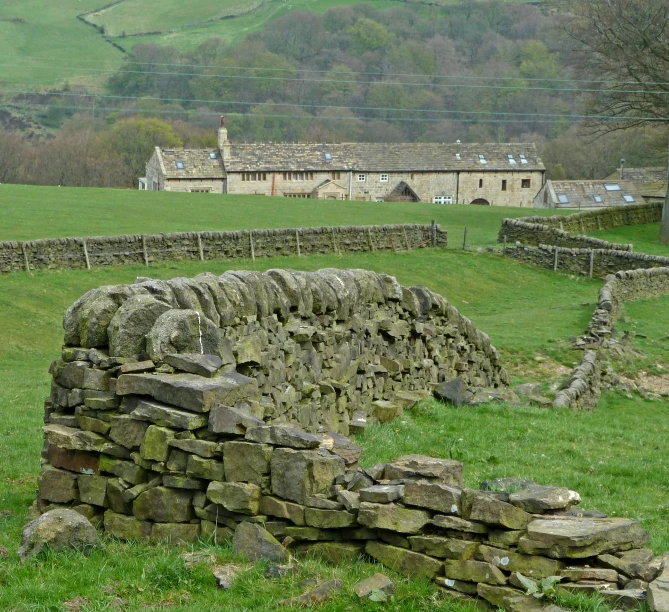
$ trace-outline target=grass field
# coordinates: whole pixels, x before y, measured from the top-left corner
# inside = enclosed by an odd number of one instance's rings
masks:
[[[583,332],[591,315],[601,282],[527,267],[488,253],[449,248],[387,253],[256,260],[164,263],[147,268],[140,266],[0,275],[0,557],[0,610],[67,611],[64,603],[83,596],[79,611],[159,609],[191,611],[275,609],[278,601],[299,592],[302,578],[342,578],[345,591],[319,609],[329,612],[379,609],[412,612],[434,610],[468,612],[474,608],[442,597],[424,582],[409,581],[365,562],[337,569],[312,559],[300,565],[299,574],[274,581],[263,578],[263,565],[252,566],[227,593],[217,589],[208,567],[185,568],[180,549],[105,541],[106,548],[87,559],[78,554],[50,555],[20,565],[15,555],[27,508],[34,498],[42,439],[40,430],[43,399],[49,388],[48,364],[58,355],[62,339],[61,317],[68,305],[88,289],[104,284],[131,282],[138,274],[164,278],[195,275],[204,270],[220,273],[229,268],[265,269],[280,266],[311,270],[323,267],[360,267],[393,273],[404,284],[424,284],[442,294],[490,336],[515,380],[535,380],[547,388],[581,358],[566,339]],[[488,477],[517,476],[568,486],[581,492],[584,506],[640,520],[650,532],[654,551],[669,550],[669,516],[667,472],[669,461],[669,407],[666,401],[652,401],[608,391],[595,412],[579,413],[494,405],[471,409],[457,409],[428,401],[393,423],[373,428],[359,439],[365,449],[365,465],[410,451],[464,460],[466,484],[473,487]],[[266,226],[439,220],[447,229],[469,227],[475,244],[492,244],[501,216],[527,211],[423,205],[419,208],[385,204],[378,208],[314,209],[299,201],[278,200],[272,214],[267,213],[268,198],[228,199],[214,208],[208,196],[92,190],[24,188],[0,186],[1,239],[85,234],[249,227],[260,217]],[[669,367],[666,319],[669,296],[628,304],[621,326],[648,335],[633,341],[646,354],[634,367]],[[396,599],[384,604],[358,603],[349,586],[376,571],[388,572],[398,583]],[[609,609],[596,600],[569,600],[562,603],[583,612],[605,612]],[[219,563],[237,561],[228,547],[203,544]],[[630,241],[623,230],[620,241]],[[647,228],[649,237],[657,225]]]
[[[463,244],[464,226],[468,227],[468,244],[474,247],[495,243],[502,218],[533,214],[530,209],[522,208],[461,206],[424,203],[364,203],[341,201],[321,201],[259,196],[216,196],[209,194],[75,188],[38,187],[0,184],[0,240],[25,240],[74,236],[211,230],[209,231],[261,228],[400,223],[429,223],[433,219],[450,231],[452,244]]]

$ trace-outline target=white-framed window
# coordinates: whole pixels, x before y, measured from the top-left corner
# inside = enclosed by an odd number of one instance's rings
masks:
[[[366,174],[363,174],[361,173],[357,175],[357,178],[358,182],[365,182],[366,180]]]
[[[192,187],[188,190],[193,193],[210,193],[211,191],[211,187]]]
[[[445,196],[441,195],[443,196],[434,196],[433,199],[433,203],[442,204],[452,204],[453,200],[452,196]]]
[[[388,182],[389,180],[389,174],[385,173],[382,173],[380,176],[380,182]]]
[[[376,200],[376,202],[384,202],[384,198],[380,197],[377,197]]]

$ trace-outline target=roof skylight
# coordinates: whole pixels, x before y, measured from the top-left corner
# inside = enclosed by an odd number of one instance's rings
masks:
[[[217,157],[217,153],[215,152],[210,152],[209,155],[210,159],[215,160]]]
[[[619,184],[615,183],[610,183],[612,184],[605,184],[605,189],[608,191],[621,191],[621,188]]]
[[[626,203],[633,203],[635,202],[635,198],[630,194],[625,194],[623,197]]]
[[[325,160],[328,161],[332,161],[333,157],[331,153],[329,152],[325,152],[324,155]]]
[[[513,155],[511,154],[507,154],[507,157],[510,164],[515,164],[517,163]]]
[[[485,165],[486,163],[487,165],[487,159],[486,161],[485,155],[481,154],[478,155],[480,163]]]
[[[593,198],[596,203],[602,203],[603,201],[601,195],[597,194],[593,194]]]
[[[563,204],[567,204],[569,203],[569,199],[566,193],[557,193],[559,202]]]
[[[521,161],[521,164],[526,164],[529,162],[524,154],[520,154],[519,156]]]
[[[177,160],[176,163],[176,168],[181,170],[184,169],[185,166],[183,161],[181,160]]]

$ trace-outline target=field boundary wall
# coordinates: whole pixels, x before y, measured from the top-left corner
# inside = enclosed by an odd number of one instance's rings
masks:
[[[633,252],[633,245],[611,243],[583,235],[574,235],[571,231],[585,232],[624,226],[661,222],[663,203],[652,203],[640,205],[589,211],[566,216],[530,217],[503,220],[497,241],[504,243],[504,255],[536,267],[572,274],[605,277],[605,283],[600,291],[597,306],[593,314],[585,340],[587,346],[580,364],[572,371],[563,389],[556,394],[553,407],[579,410],[595,408],[600,400],[605,352],[615,341],[615,322],[621,316],[623,302],[669,294],[669,258]]]
[[[319,254],[410,250],[427,246],[448,246],[448,233],[434,222],[430,224],[410,224],[241,230],[216,232],[211,231],[92,237],[82,237],[0,242],[0,272],[29,271],[40,269],[83,269],[101,266],[137,264],[149,265],[160,261],[229,259]]]

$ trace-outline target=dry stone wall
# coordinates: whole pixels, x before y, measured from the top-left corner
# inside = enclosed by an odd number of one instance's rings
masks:
[[[505,256],[533,266],[569,274],[584,275],[603,277],[624,270],[662,268],[669,266],[669,257],[665,257],[635,253],[625,250],[619,250],[600,248],[566,248],[559,246],[543,244],[538,247],[528,246],[518,243],[507,247],[504,251]],[[616,247],[629,245],[611,245]]]
[[[501,387],[509,381],[490,339],[439,295],[423,287],[402,287],[393,276],[361,270],[324,269],[313,273],[277,269],[266,272],[230,271],[218,276],[204,273],[192,279],[178,278],[167,281],[139,278],[134,284],[101,287],[88,292],[70,307],[64,316],[65,346],[62,360],[53,365],[55,419],[73,420],[72,411],[84,402],[86,390],[119,395],[151,395],[161,384],[169,401],[176,389],[176,381],[209,376],[211,388],[224,381],[223,374],[245,375],[254,389],[252,401],[247,407],[255,417],[273,423],[294,423],[311,432],[329,431],[347,434],[351,427],[361,427],[369,420],[385,421],[394,418],[405,404],[443,381],[459,377],[472,387]],[[193,365],[182,356],[212,355],[212,362]]]
[[[499,235],[500,243],[507,234],[507,241],[518,240],[525,244],[538,245],[546,242],[541,237],[545,230],[539,230],[536,226],[557,229],[568,232],[582,233],[625,226],[660,222],[662,215],[663,203],[655,203],[601,209],[577,213],[569,215],[537,216],[524,217],[516,219],[504,219]]]
[[[124,395],[123,400],[84,392],[85,404],[76,413],[77,424],[46,424],[42,467],[35,513],[66,507],[72,508],[120,539],[183,542],[211,538],[218,542],[232,539],[236,550],[254,560],[282,561],[290,554],[314,554],[339,564],[365,555],[408,577],[429,579],[454,596],[480,596],[496,606],[519,612],[542,608],[535,599],[526,595],[520,576],[537,581],[559,575],[569,591],[600,590],[611,603],[625,603],[624,609],[636,608],[645,596],[645,586],[659,575],[661,564],[646,547],[648,535],[635,521],[575,509],[581,498],[574,491],[515,479],[487,482],[480,491],[463,487],[463,464],[457,461],[410,454],[364,469],[358,464],[362,449],[338,434],[311,434],[290,426],[266,425],[244,410],[225,405],[238,401],[256,401],[253,380],[238,374],[224,376],[225,391],[205,388],[212,378],[170,394],[171,406],[158,385],[152,395]],[[76,361],[65,366],[71,376],[85,367]]]
[[[622,302],[651,297],[669,293],[669,258],[633,252],[633,245],[614,244],[581,235],[573,235],[570,231],[584,232],[628,225],[659,222],[662,215],[662,203],[605,209],[563,216],[504,219],[497,240],[504,243],[504,255],[533,266],[571,274],[606,277],[586,338],[581,339],[585,350],[581,362],[571,373],[562,390],[557,393],[553,405],[557,408],[569,408],[573,410],[591,409],[596,407],[600,398],[603,377],[606,371],[602,363],[605,351],[615,344],[615,322],[620,314]]]
[[[149,264],[156,261],[229,259],[386,250],[408,250],[428,246],[447,246],[447,232],[436,225],[405,224],[401,225],[324,227],[218,232],[191,232],[150,235],[129,235],[98,237],[50,239],[22,242],[0,242],[0,272],[25,271],[40,269],[82,269],[105,265]]]

